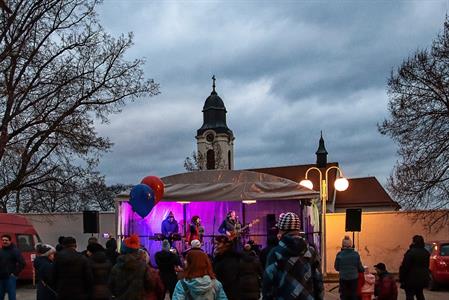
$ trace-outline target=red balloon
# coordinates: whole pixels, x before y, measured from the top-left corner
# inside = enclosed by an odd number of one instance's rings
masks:
[[[142,179],[141,183],[144,184],[148,185],[154,192],[155,198],[155,204],[159,202],[162,198],[164,193],[164,184],[161,179],[156,176],[146,176],[146,177]]]

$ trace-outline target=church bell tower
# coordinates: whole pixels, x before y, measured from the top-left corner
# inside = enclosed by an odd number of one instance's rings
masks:
[[[233,143],[235,138],[232,131],[228,127],[226,123],[226,114],[227,112],[222,99],[218,95],[215,89],[215,75],[211,78],[213,79],[212,91],[210,95],[206,100],[202,110],[203,114],[203,125],[197,131],[196,140],[197,138],[198,163],[201,170],[227,169],[232,170],[234,167],[234,158]]]

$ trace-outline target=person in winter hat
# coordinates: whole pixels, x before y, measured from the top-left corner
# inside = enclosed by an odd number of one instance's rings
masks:
[[[33,262],[33,264],[36,274],[36,300],[56,300],[56,295],[52,279],[53,265],[54,257],[56,250],[53,246],[39,243],[35,247],[37,256]]]
[[[89,263],[92,271],[93,277],[93,287],[91,292],[91,296],[90,300],[107,300],[111,298],[111,294],[108,287],[109,275],[111,271],[112,267],[111,263],[108,259],[106,255],[105,248],[97,243],[92,243],[87,246],[87,255],[89,258]]]
[[[263,299],[276,299],[281,298],[286,300],[293,299],[310,299],[321,300],[324,296],[324,290],[322,278],[319,268],[319,257],[315,250],[304,240],[300,234],[300,220],[297,214],[290,212],[280,214],[277,225],[279,232],[280,240],[278,245],[274,247],[268,256],[265,270],[263,278]],[[291,279],[289,280],[281,280],[287,276]]]
[[[375,292],[374,290],[375,299],[380,300],[397,300],[398,296],[398,291],[397,287],[396,282],[393,276],[388,272],[384,263],[379,263],[374,266],[377,274],[377,279],[375,285]],[[411,298],[406,298],[409,299]]]
[[[155,254],[155,260],[159,270],[161,278],[164,284],[166,290],[168,290],[170,294],[170,298],[172,297],[175,287],[177,280],[177,275],[175,270],[180,268],[181,264],[180,258],[176,255],[170,251],[170,245],[168,240],[164,240],[162,244],[162,250]]]
[[[169,242],[171,247],[173,247],[173,234],[178,233],[179,229],[178,223],[174,216],[173,212],[170,211],[167,216],[165,220],[161,223],[161,232],[164,236]]]
[[[363,273],[364,269],[359,255],[352,246],[352,242],[349,236],[345,236],[342,241],[342,246],[341,250],[337,253],[334,265],[335,270],[339,272],[340,293],[341,299],[357,299],[357,289],[358,285],[359,273]]]
[[[85,300],[89,299],[92,286],[93,278],[92,271],[90,267],[88,258],[76,251],[77,245],[76,239],[72,237],[65,237],[63,241],[63,248],[55,257],[53,268],[53,280],[58,300]]]
[[[139,253],[140,243],[138,235],[132,235],[123,241],[120,251],[122,255],[118,257],[116,265],[112,269],[109,282],[109,287],[112,294],[117,300],[143,300],[148,293],[151,292],[151,280],[149,276],[148,266],[143,262]]]
[[[148,267],[148,273],[149,271],[148,277],[150,278],[150,282],[148,284],[152,289],[148,292],[147,292],[144,299],[147,300],[163,300],[165,297],[165,288],[163,283],[159,275],[159,271],[153,268],[150,261],[150,256],[148,252],[144,249],[139,249],[138,251],[140,258]]]
[[[208,255],[201,251],[190,251],[186,257],[186,267],[182,275],[183,278],[177,282],[172,299],[181,300],[187,299],[210,300],[226,300],[228,299],[224,291],[221,283],[217,280],[213,271]]]

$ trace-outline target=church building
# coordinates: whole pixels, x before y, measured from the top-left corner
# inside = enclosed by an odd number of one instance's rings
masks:
[[[217,93],[216,88],[216,78],[213,76],[212,92],[205,102],[203,108],[203,124],[196,134],[198,163],[200,170],[234,170],[234,142],[235,138],[233,132],[228,126],[226,120],[227,111],[224,102]],[[343,212],[348,208],[361,208],[365,211],[385,211],[398,210],[400,207],[388,194],[376,178],[372,177],[348,178],[349,186],[347,190],[342,192],[336,192],[332,184],[329,187],[329,194],[327,206],[327,212]],[[245,171],[253,171],[285,178],[299,183],[305,176],[306,171],[311,167],[317,167],[323,171],[332,166],[339,166],[338,162],[327,162],[327,157],[328,153],[325,147],[325,142],[322,134],[319,140],[315,164],[280,166],[248,169]],[[314,183],[314,190],[319,190],[319,175],[312,171],[308,178]],[[333,182],[338,176],[336,169],[329,172],[329,182]]]

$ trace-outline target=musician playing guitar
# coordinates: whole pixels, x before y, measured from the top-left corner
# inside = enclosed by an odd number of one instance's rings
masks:
[[[228,236],[228,237],[232,235],[236,229],[236,227],[242,227],[241,223],[239,222],[237,218],[236,213],[233,209],[232,211],[229,211],[225,218],[218,229],[219,232]]]
[[[235,211],[230,211],[227,215],[226,219],[223,221],[218,230],[219,232],[228,236],[228,238],[234,242],[234,250],[241,251],[243,247],[241,240],[241,235],[250,227],[260,221],[257,219],[248,224],[249,225],[244,226],[239,222]]]

